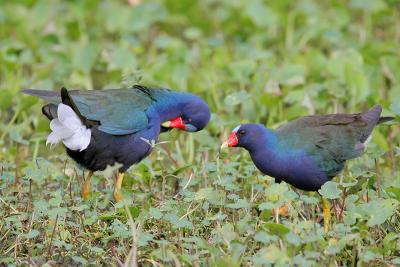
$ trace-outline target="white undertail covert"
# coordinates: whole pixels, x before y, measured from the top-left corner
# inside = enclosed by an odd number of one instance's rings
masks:
[[[86,127],[72,108],[67,105],[60,103],[57,110],[57,118],[52,119],[50,123],[50,127],[52,131],[47,138],[46,144],[55,145],[62,141],[66,147],[70,149],[75,151],[77,150],[81,151],[85,150],[88,146],[90,142],[91,138],[91,130]]]

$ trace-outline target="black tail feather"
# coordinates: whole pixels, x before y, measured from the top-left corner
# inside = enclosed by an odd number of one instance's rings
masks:
[[[74,102],[68,91],[65,87],[62,87],[60,92],[61,94],[62,103],[71,107],[78,116],[82,122],[84,124],[88,127],[90,127],[94,125],[99,125],[100,123],[96,121],[89,120],[81,114],[78,108]]]
[[[50,120],[57,118],[57,105],[53,104],[48,104],[42,107],[42,113]]]
[[[55,103],[59,103],[60,99],[60,93],[55,91],[44,90],[32,89],[22,89],[21,92],[28,95],[35,96],[48,101]]]
[[[79,110],[71,97],[68,91],[65,87],[62,87],[60,91],[61,95],[62,103],[71,107],[81,120],[85,119],[84,118],[81,114]]]
[[[394,120],[396,118],[394,117],[386,116],[384,117],[380,117],[378,123],[379,124]]]

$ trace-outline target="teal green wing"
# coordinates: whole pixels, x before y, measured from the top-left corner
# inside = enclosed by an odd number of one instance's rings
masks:
[[[131,134],[140,131],[148,126],[148,118],[146,112],[154,100],[151,94],[151,89],[139,87],[138,88],[124,89],[100,90],[93,90],[83,91],[71,90],[69,93],[78,110],[86,119],[99,122],[99,130],[114,135],[122,135]],[[61,98],[59,92],[39,90],[24,90],[24,93],[36,96],[54,103],[61,103]]]
[[[279,137],[288,147],[304,151],[307,155],[312,156],[319,166],[328,176],[332,177],[336,175],[343,169],[345,161],[360,156],[364,151],[364,141],[365,136],[369,130],[368,123],[363,120],[361,114],[333,114],[335,115],[315,116],[310,116],[304,117],[289,123],[282,127],[276,130]]]
[[[152,99],[140,90],[122,89],[116,89],[114,90],[78,91],[71,91],[70,94],[82,115],[88,119],[100,122],[99,130],[114,135],[120,135],[131,134],[140,131],[148,126],[148,119],[146,111],[152,103]]]

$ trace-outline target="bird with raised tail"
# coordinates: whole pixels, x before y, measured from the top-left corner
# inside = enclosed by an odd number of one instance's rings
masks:
[[[361,156],[364,152],[373,130],[376,125],[393,119],[392,117],[381,117],[382,108],[379,104],[365,112],[354,114],[339,114],[306,116],[290,122],[275,130],[268,129],[260,124],[243,124],[236,127],[232,132],[222,147],[244,147],[250,154],[251,158],[255,165],[261,172],[274,178],[278,182],[284,181],[300,189],[310,191],[318,191],[324,183],[330,180],[343,170],[346,161]],[[330,206],[327,200],[323,198],[324,222],[325,231],[329,229],[330,215]]]
[[[121,189],[124,174],[130,166],[139,162],[151,152],[154,143],[158,140],[159,134],[173,128],[189,132],[201,131],[208,123],[210,119],[210,111],[208,105],[200,98],[189,93],[179,92],[161,88],[155,89],[137,85],[127,89],[96,90],[84,91],[75,90],[69,91],[63,87],[60,92],[42,90],[26,89],[24,93],[52,102],[42,107],[43,114],[49,119],[51,132],[46,143],[53,145],[63,142],[69,156],[82,166],[89,170],[88,174],[82,187],[82,197],[87,200],[90,190],[90,180],[94,172],[104,170],[108,165],[120,164],[114,191],[114,199],[119,202],[122,198]]]

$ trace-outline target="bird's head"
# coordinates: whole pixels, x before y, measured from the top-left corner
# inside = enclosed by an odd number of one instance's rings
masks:
[[[226,142],[222,144],[221,148],[232,147],[242,147],[247,149],[251,149],[259,145],[265,137],[265,127],[260,124],[242,124],[233,129]]]
[[[180,106],[180,111],[178,116],[172,119],[162,123],[162,127],[170,129],[175,128],[183,130],[189,132],[196,132],[201,130],[206,127],[210,119],[211,114],[208,105],[201,99],[197,97],[193,97],[191,100],[184,103]]]

